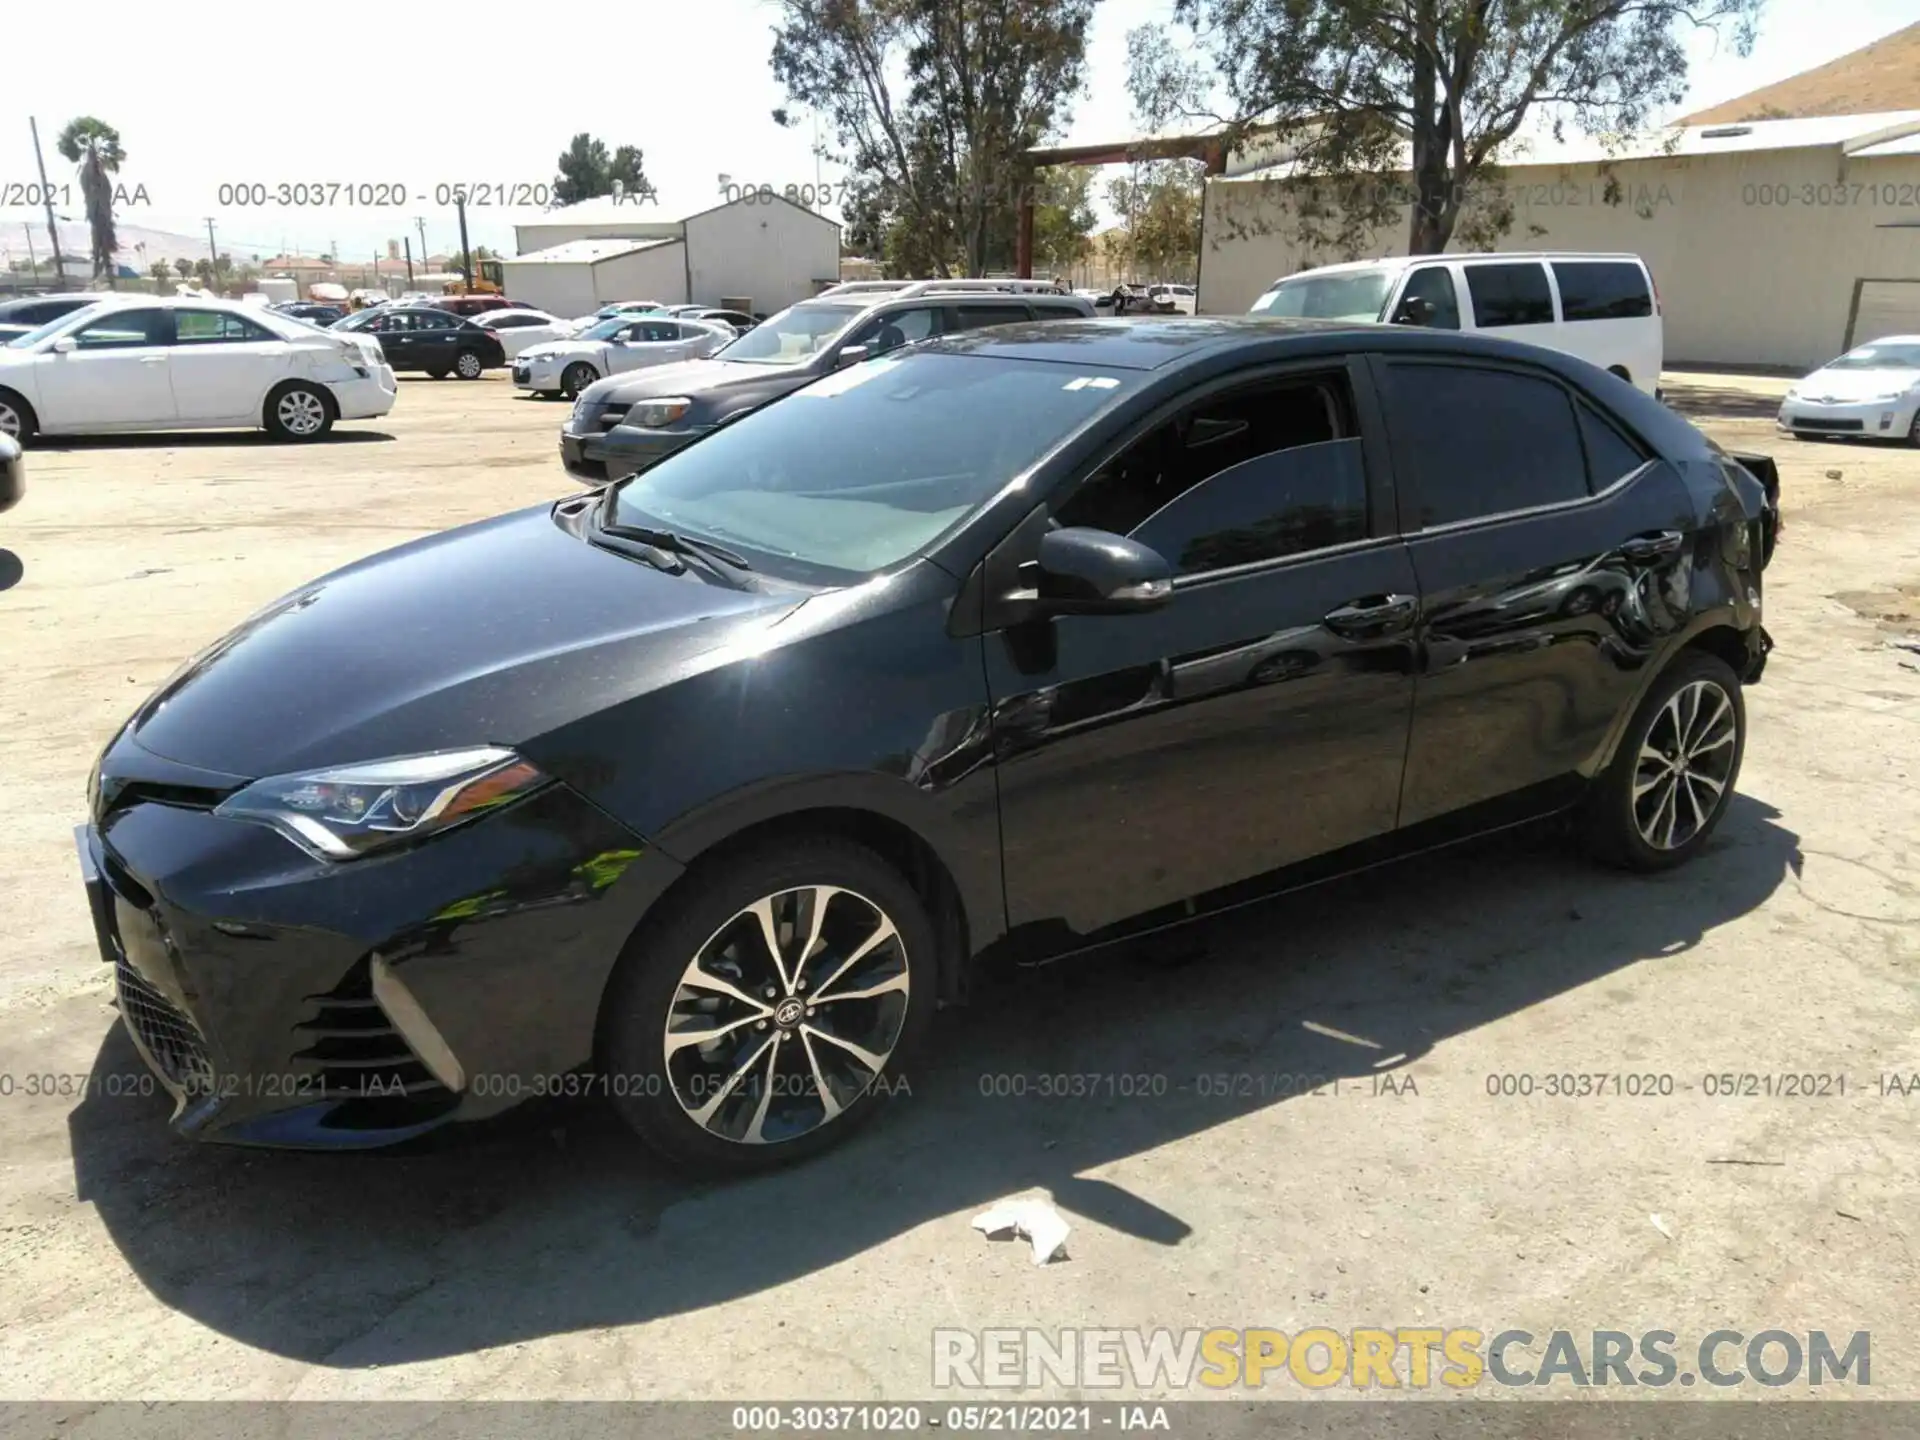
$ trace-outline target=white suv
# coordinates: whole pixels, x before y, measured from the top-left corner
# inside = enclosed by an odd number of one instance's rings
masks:
[[[1382,322],[1486,333],[1574,355],[1620,376],[1656,397],[1664,350],[1660,297],[1646,263],[1633,253],[1496,253],[1394,257],[1314,268],[1277,280],[1250,308],[1253,315]]]

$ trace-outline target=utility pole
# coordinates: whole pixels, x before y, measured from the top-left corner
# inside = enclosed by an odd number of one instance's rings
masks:
[[[209,283],[210,288],[218,280],[218,253],[214,233],[214,221],[211,216],[206,218],[209,252],[209,262],[210,266]]]
[[[464,188],[455,191],[455,201],[458,219],[461,245],[463,270],[467,294],[474,294],[474,280],[466,219],[466,193]]]
[[[411,236],[405,236],[403,240],[407,280],[407,289],[412,290],[414,282],[414,276],[411,247]]]
[[[37,280],[37,257],[34,250],[30,223],[22,222],[28,250],[30,265],[30,280]]]
[[[51,188],[47,182],[45,166],[37,129],[37,120],[30,116],[30,123],[50,239],[52,244],[57,283],[65,283],[64,266],[51,194]]]
[[[421,241],[421,259],[424,266],[428,260],[429,254],[425,234],[423,217],[416,217],[416,225]]]

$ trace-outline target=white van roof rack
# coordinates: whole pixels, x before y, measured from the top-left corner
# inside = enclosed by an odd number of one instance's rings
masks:
[[[1054,282],[1028,279],[985,279],[962,278],[910,281],[877,281],[849,282],[829,288],[813,298],[834,298],[866,294],[903,298],[931,293],[954,292],[1019,293],[1065,294],[1070,293]]]

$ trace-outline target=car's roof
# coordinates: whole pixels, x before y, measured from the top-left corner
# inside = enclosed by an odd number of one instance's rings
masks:
[[[1469,264],[1533,261],[1600,261],[1644,264],[1641,256],[1629,252],[1549,251],[1445,253],[1436,255],[1385,256],[1313,267],[1282,276],[1274,284],[1299,277],[1381,270],[1397,273],[1416,264],[1438,262],[1458,262]]]
[[[958,334],[926,343],[919,348],[1150,371],[1219,348],[1288,335],[1315,336],[1347,331],[1365,331],[1371,336],[1390,327],[1321,320],[1250,317],[1183,317],[1093,318],[1012,324]]]
[[[1871,340],[1864,341],[1854,347],[1855,350],[1890,344],[1920,344],[1920,334],[1897,334],[1877,337]]]

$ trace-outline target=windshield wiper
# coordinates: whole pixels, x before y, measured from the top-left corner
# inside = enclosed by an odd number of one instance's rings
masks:
[[[672,555],[716,559],[738,571],[751,572],[754,568],[745,557],[715,542],[665,529],[634,525],[606,518],[614,504],[614,488],[610,487],[603,498],[596,524],[599,531],[612,537],[634,541]]]

